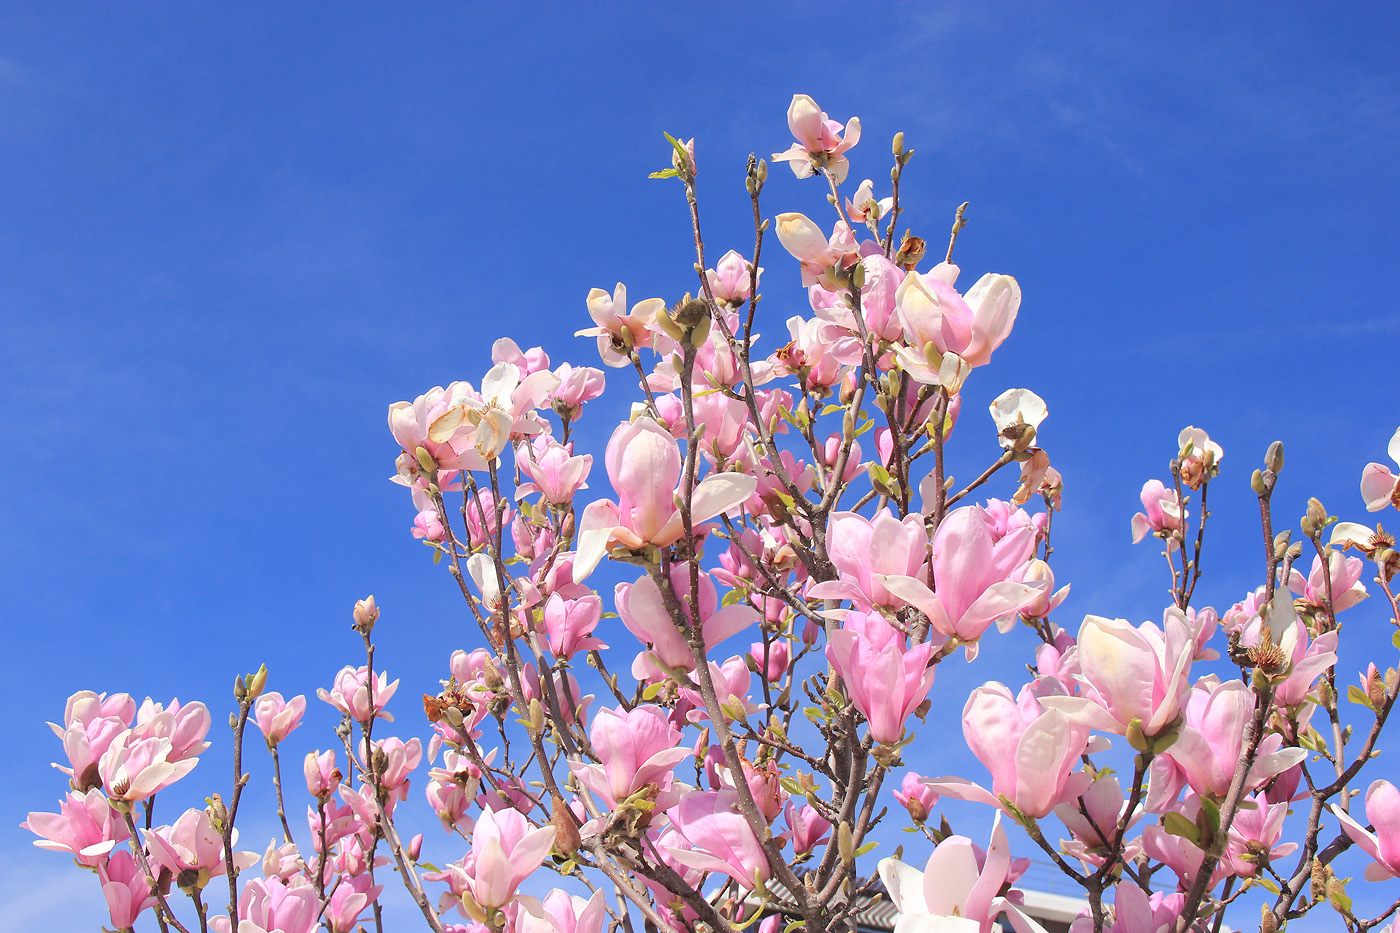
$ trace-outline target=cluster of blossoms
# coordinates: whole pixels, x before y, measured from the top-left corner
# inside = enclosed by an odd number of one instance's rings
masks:
[[[1397,673],[1371,666],[1345,694],[1361,710],[1355,735],[1343,728],[1337,667],[1340,615],[1380,591],[1397,626],[1395,543],[1382,529],[1334,519],[1313,499],[1297,541],[1273,530],[1272,494],[1284,462],[1277,444],[1253,476],[1268,545],[1261,585],[1224,611],[1192,604],[1201,570],[1208,487],[1219,475],[1225,451],[1196,427],[1182,431],[1168,481],[1148,481],[1131,535],[1162,540],[1172,591],[1159,625],[1090,615],[1067,627],[1055,617],[1068,594],[1051,569],[1051,525],[1064,486],[1039,438],[1047,407],[1029,388],[983,393],[974,378],[1013,331],[1022,297],[1015,278],[987,273],[962,291],[952,256],[963,213],[941,258],[910,232],[896,240],[900,179],[913,154],[895,136],[891,195],[879,199],[869,179],[842,198],[859,122],[837,123],[801,94],[787,114],[796,143],[773,159],[825,184],[836,216],[829,229],[800,213],[778,213],[770,229],[797,264],[806,299],[777,348],[756,353],[761,250],[771,223],[757,219],[752,257],[731,250],[709,267],[700,232],[694,143],[673,142],[671,165],[654,176],[681,180],[696,237],[695,295],[631,302],[623,284],[586,295],[600,362],[639,390],[629,418],[611,431],[599,476],[575,435],[587,405],[604,393],[605,373],[500,339],[479,388],[461,381],[389,407],[389,427],[400,448],[394,480],[411,492],[412,531],[452,573],[482,646],[452,654],[439,689],[423,697],[428,725],[420,738],[382,735],[399,682],[374,667],[374,598],[354,607],[367,663],[344,668],[318,696],[342,715],[338,747],[306,753],[307,830],[284,830],[262,856],[234,850],[241,778],[228,798],[153,828],[152,798],[193,769],[210,721],[205,707],[76,693],[59,727],[73,789],[58,814],[32,813],[26,826],[97,873],[118,931],[149,914],[162,929],[284,933],[382,928],[380,894],[392,869],[431,930],[594,933],[639,922],[649,931],[845,930],[875,897],[888,897],[900,914],[898,933],[985,933],[1002,921],[1023,932],[1042,929],[1017,886],[1028,861],[1012,858],[1008,824],[1086,892],[1076,933],[1202,930],[1237,903],[1250,903],[1270,931],[1325,904],[1357,931],[1389,920],[1360,918],[1330,862],[1353,843],[1371,858],[1370,880],[1400,875],[1400,790],[1379,779],[1358,809],[1349,798],[1400,690]],[[988,776],[921,776],[935,754],[917,740],[913,721],[929,712],[939,664],[974,662],[985,638],[1016,638],[1035,661],[1020,681],[979,685],[963,705],[962,734]],[[280,815],[286,812],[278,749],[302,720],[307,701],[264,691],[266,670],[237,683],[235,776],[242,775],[241,736],[251,719],[270,749]],[[900,813],[933,847],[923,873],[895,857],[870,865],[887,784]],[[457,858],[440,866],[421,861],[424,835],[402,840],[397,811],[416,779]],[[944,469],[953,433],[982,435],[989,465],[961,487]],[[944,797],[992,809],[986,849],[935,816]],[[1373,463],[1360,482],[1367,508],[1400,507],[1400,479]],[[751,157],[745,183],[758,219],[768,164]],[[227,915],[211,916],[204,899],[216,877],[229,888]],[[964,398],[989,400],[990,424],[965,425]],[[193,899],[194,922],[170,904],[174,888]],[[545,872],[566,880],[541,899]],[[1000,481],[1006,498],[973,498]]]

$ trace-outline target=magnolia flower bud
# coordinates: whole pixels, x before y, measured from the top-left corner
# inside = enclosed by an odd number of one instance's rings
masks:
[[[424,838],[421,833],[414,836],[410,841],[407,852],[409,860],[415,862],[419,859]]]
[[[364,599],[358,600],[355,604],[352,614],[354,621],[353,629],[367,636],[372,630],[379,616],[379,612],[374,596],[371,595]]]
[[[1282,471],[1284,463],[1284,451],[1282,442],[1276,440],[1270,444],[1266,452],[1265,459],[1265,467],[1276,474]]]

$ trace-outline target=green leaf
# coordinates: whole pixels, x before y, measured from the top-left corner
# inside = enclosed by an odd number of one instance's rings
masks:
[[[1167,812],[1162,824],[1167,833],[1186,839],[1194,844],[1199,844],[1200,836],[1199,828],[1191,821],[1181,814],[1175,811]]]
[[[664,685],[664,682],[655,682],[644,688],[642,694],[643,699],[649,701],[655,698],[659,693]]]
[[[1268,877],[1263,875],[1258,875],[1253,880],[1266,890],[1275,895],[1277,895],[1281,893],[1278,885]]]
[[[874,840],[863,845],[857,849],[854,854],[858,857],[867,853],[875,849],[880,844]]]
[[[688,151],[684,145],[668,133],[662,133],[671,144],[680,158],[684,161],[689,160],[690,156]]]
[[[792,795],[797,796],[804,796],[800,786],[795,779],[788,777],[780,777],[779,781],[782,788]]]
[[[1348,686],[1348,699],[1350,702],[1362,705],[1368,708],[1374,708],[1368,695],[1355,684]]]
[[[674,168],[668,168],[648,174],[648,178],[653,179],[666,179],[679,177],[679,171]]]
[[[1392,644],[1398,649],[1400,649],[1400,630],[1398,628],[1392,637]]]

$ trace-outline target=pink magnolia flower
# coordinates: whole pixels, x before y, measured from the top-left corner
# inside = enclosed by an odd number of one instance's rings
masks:
[[[1204,852],[1194,843],[1183,837],[1168,833],[1161,825],[1153,824],[1145,827],[1142,837],[1142,850],[1149,858],[1163,862],[1177,874],[1181,887],[1190,888],[1204,860]],[[1201,804],[1197,797],[1189,795],[1182,804],[1173,808],[1193,824],[1200,812]],[[1233,872],[1227,860],[1222,860],[1211,875],[1208,887],[1213,888]]]
[[[899,790],[894,791],[895,798],[908,812],[911,819],[917,824],[921,824],[927,819],[939,797],[928,785],[925,778],[913,771],[905,773]]]
[[[381,894],[383,886],[372,884],[372,880],[368,874],[361,874],[353,877],[343,877],[332,893],[326,908],[326,917],[335,933],[351,933],[355,928],[361,913],[371,905]]]
[[[884,508],[870,520],[854,512],[838,512],[831,516],[828,528],[828,547],[831,561],[840,575],[839,580],[816,583],[809,588],[807,595],[812,599],[847,599],[865,608],[872,606],[901,606],[902,600],[888,588],[888,578],[914,578],[924,563],[928,540],[921,515],[911,515],[901,520]]]
[[[514,929],[515,933],[602,933],[608,919],[606,904],[601,890],[595,890],[589,899],[570,895],[557,887],[545,897],[542,903],[534,898],[523,896],[519,898],[520,910],[516,917]]]
[[[786,639],[779,639],[771,643],[757,642],[752,644],[749,654],[761,676],[771,683],[780,683],[787,671],[791,660],[789,645]]]
[[[443,754],[442,767],[429,770],[429,782],[425,790],[426,798],[448,831],[459,825],[469,832],[475,824],[469,813],[481,786],[481,773],[465,754],[447,750]]]
[[[1181,502],[1174,490],[1168,490],[1161,481],[1153,479],[1145,482],[1140,496],[1145,512],[1135,514],[1132,520],[1133,543],[1139,543],[1149,532],[1167,539],[1170,548],[1176,548],[1184,513]]]
[[[314,797],[328,797],[340,784],[343,776],[336,764],[336,756],[334,750],[329,750],[323,753],[309,752],[304,759],[304,770],[308,791]]]
[[[1029,561],[1019,572],[1014,575],[1013,579],[1031,586],[1043,585],[1034,599],[1020,610],[1021,614],[1029,618],[1042,619],[1046,617],[1064,601],[1070,590],[1070,584],[1055,592],[1055,579],[1053,571],[1049,564],[1037,558]]]
[[[584,403],[600,397],[605,388],[605,376],[601,370],[591,367],[577,367],[564,363],[554,371],[560,381],[553,393],[551,401],[556,410],[562,409],[561,418],[566,412],[570,420],[577,417]]]
[[[1116,777],[1108,772],[1097,777],[1076,799],[1060,803],[1053,810],[1072,835],[1072,839],[1062,843],[1065,852],[1094,868],[1100,867],[1116,833],[1117,824],[1124,816],[1128,806]],[[1127,840],[1125,858],[1134,859],[1142,851],[1138,840]],[[1131,828],[1144,814],[1140,806],[1135,812],[1127,815],[1125,830]]]
[[[587,297],[587,309],[596,326],[578,330],[574,336],[595,336],[601,358],[608,367],[618,368],[630,365],[629,350],[651,347],[652,338],[650,326],[657,315],[665,309],[665,301],[659,298],[647,299],[636,304],[627,313],[627,291],[623,283],[618,283],[612,295],[599,288],[591,289]]]
[[[996,916],[1005,910],[1020,930],[1035,929],[1016,903],[999,893],[1014,872],[1006,832],[1001,826],[1001,814],[997,812],[993,826],[991,842],[982,858],[969,838],[958,835],[950,836],[937,845],[923,872],[897,859],[887,858],[879,862],[878,871],[893,905],[901,916],[895,929],[901,933],[991,933]]]
[[[1388,780],[1376,780],[1367,790],[1365,801],[1365,815],[1374,827],[1374,832],[1367,829],[1347,813],[1334,805],[1330,808],[1341,823],[1343,829],[1352,840],[1375,861],[1364,870],[1367,881],[1377,881],[1400,876],[1400,791]]]
[[[92,867],[100,865],[116,844],[129,838],[130,834],[124,821],[110,805],[104,795],[98,789],[90,789],[84,793],[70,792],[60,805],[60,813],[31,812],[20,826],[40,836],[34,843],[38,847],[54,851],[71,853],[79,863]]]
[[[702,871],[722,873],[732,878],[742,889],[751,890],[771,877],[771,871],[766,854],[744,815],[739,811],[737,790],[723,790],[708,792],[694,791],[683,795],[679,804],[667,812],[677,833],[688,843],[690,847],[668,847],[668,854],[679,863]]]
[[[1080,668],[1081,697],[1041,697],[1044,706],[1059,709],[1093,729],[1123,735],[1136,720],[1143,735],[1154,736],[1176,720],[1181,702],[1189,687],[1189,670],[1195,647],[1194,635],[1182,613],[1169,611],[1164,631],[1149,622],[1137,628],[1125,621],[1087,615],[1077,636],[1077,658]]]
[[[1390,504],[1400,510],[1400,477],[1383,464],[1372,462],[1363,471],[1360,486],[1361,494],[1368,511],[1378,511]],[[1400,467],[1400,428],[1398,428],[1388,444],[1387,452],[1391,459]]]
[[[116,737],[98,763],[98,770],[109,798],[132,802],[141,800],[169,786],[187,774],[198,762],[198,758],[187,758],[171,762],[172,746],[168,736],[137,738],[133,729]]]
[[[783,810],[788,829],[783,835],[792,841],[794,853],[803,854],[828,841],[831,823],[825,819],[809,804],[805,804],[799,809],[789,800]]]
[[[787,161],[797,178],[808,178],[821,168],[830,171],[838,185],[844,181],[849,171],[849,160],[844,154],[856,145],[860,138],[860,124],[858,118],[853,117],[844,125],[829,118],[807,94],[795,94],[788,110],[788,125],[797,142],[787,151],[773,154],[772,161]]]
[[[210,743],[204,740],[211,723],[211,717],[207,708],[202,702],[191,702],[182,705],[176,698],[166,707],[147,698],[138,711],[133,731],[138,738],[155,737],[167,737],[171,740],[170,762],[181,761],[198,755],[209,747]]]
[[[1296,639],[1281,639],[1281,644],[1293,642],[1290,654],[1291,668],[1285,680],[1276,686],[1274,695],[1275,703],[1281,707],[1299,706],[1304,703],[1317,678],[1336,663],[1339,632],[1335,630],[1321,634],[1315,639],[1310,639],[1307,629],[1300,619],[1293,623]]]
[[[924,381],[919,374],[929,369],[933,355],[955,355],[971,367],[984,366],[1013,328],[1021,301],[1021,291],[1015,279],[1005,274],[986,274],[963,296],[959,295],[939,268],[929,273],[908,272],[900,284],[895,297],[897,312],[909,347],[896,349],[896,354],[915,380]]]
[[[574,581],[580,582],[594,569],[612,545],[637,550],[649,544],[661,547],[674,543],[684,532],[681,514],[674,501],[681,476],[682,459],[675,441],[663,427],[649,417],[642,417],[618,427],[610,438],[605,455],[606,470],[619,498],[617,504],[607,499],[589,504],[579,522],[578,553],[574,561]],[[712,472],[696,486],[692,498],[692,521],[697,524],[736,508],[754,492],[757,482],[751,475]]]
[[[306,701],[305,696],[298,695],[287,702],[279,692],[267,692],[259,697],[254,708],[254,720],[269,745],[276,745],[300,724],[305,711]]]
[[[643,705],[626,712],[620,708],[599,710],[589,731],[590,740],[601,764],[571,763],[570,768],[581,783],[602,800],[610,809],[649,785],[655,785],[661,793],[669,794],[674,766],[692,754],[690,748],[681,746],[682,734],[664,711],[655,706]]]
[[[472,847],[462,866],[471,895],[483,909],[502,908],[512,900],[519,885],[541,865],[553,846],[555,831],[552,826],[533,828],[522,814],[512,809],[494,811],[487,809],[480,816],[472,833]]]
[[[275,878],[249,880],[240,895],[237,912],[239,919],[238,933],[312,933],[317,929],[320,907],[315,888],[308,884],[287,884]],[[231,933],[228,915],[210,917],[209,926],[218,933]]]
[[[740,656],[734,656],[721,663],[709,661],[708,666],[717,701],[726,720],[748,716],[760,711],[766,707],[749,699],[752,674],[745,659]],[[698,690],[684,687],[680,693],[694,706],[687,715],[689,721],[697,724],[711,717]]]
[[[615,590],[615,601],[621,621],[638,639],[650,646],[650,650],[638,655],[632,666],[633,675],[641,680],[668,676],[665,669],[693,671],[696,664],[684,631],[678,628],[667,609],[660,589],[655,580],[648,575],[631,584],[618,584]],[[751,605],[737,604],[720,607],[717,593],[709,574],[700,572],[698,615],[706,648],[711,648],[757,621],[758,613]],[[678,598],[688,596],[690,591],[689,567],[677,565],[671,571],[671,583]],[[687,606],[687,622],[694,624],[695,612]]]
[[[355,721],[362,723],[375,718],[393,721],[393,716],[383,709],[398,688],[399,680],[389,683],[386,672],[381,671],[377,673],[371,690],[367,666],[356,668],[346,666],[337,673],[331,689],[318,688],[317,696]]]
[[[893,198],[875,199],[873,192],[873,181],[865,178],[858,187],[856,194],[851,198],[846,199],[845,206],[847,215],[854,223],[865,223],[870,226],[893,208]]]
[[[902,639],[878,615],[867,620],[858,612],[846,619],[842,628],[831,632],[826,655],[844,681],[852,702],[869,722],[871,739],[882,744],[896,744],[904,738],[906,720],[926,697],[933,683],[935,670],[928,662],[934,646],[927,642],[906,650],[900,644]]]
[[[841,286],[831,275],[832,269],[856,258],[844,242],[843,232],[839,224],[837,234],[829,238],[816,223],[801,213],[789,212],[776,215],[775,232],[782,246],[801,263],[802,283],[805,288],[819,284],[835,289]]]
[[[1004,631],[1014,624],[1016,612],[1038,601],[1047,586],[1043,581],[1033,586],[1013,580],[1033,553],[1035,537],[1031,528],[1022,528],[994,541],[987,515],[977,507],[964,507],[951,511],[940,523],[932,542],[933,591],[915,576],[885,578],[884,584],[888,591],[926,614],[934,630],[949,637],[956,636],[966,643],[969,659],[976,654],[976,641],[994,622]]]
[[[98,874],[113,926],[117,930],[131,930],[140,914],[157,903],[156,897],[152,893],[144,871],[138,866],[134,857],[130,851],[123,849],[113,853],[111,857],[97,866]]]
[[[1261,864],[1274,859],[1284,858],[1297,849],[1296,843],[1280,843],[1284,820],[1289,808],[1286,802],[1269,803],[1263,794],[1259,794],[1247,799],[1255,806],[1237,811],[1229,829],[1229,838],[1225,855],[1233,872],[1240,877],[1254,877],[1258,872]]]
[[[750,299],[752,292],[753,268],[736,250],[730,250],[721,257],[714,270],[706,270],[706,277],[715,301],[721,304],[736,307]],[[763,269],[760,266],[757,277],[761,277]]]
[[[549,357],[541,347],[534,347],[527,351],[522,351],[517,343],[509,337],[503,337],[496,340],[492,347],[492,364],[509,363],[516,365],[523,374],[527,375],[549,369],[550,363]]]
[[[1253,715],[1256,699],[1250,688],[1238,679],[1219,683],[1210,678],[1204,678],[1183,697],[1184,723],[1174,744],[1154,760],[1152,799],[1148,808],[1161,812],[1166,800],[1174,799],[1181,780],[1167,768],[1173,763],[1196,794],[1222,800],[1228,789],[1241,754],[1244,725]],[[1270,733],[1260,742],[1254,764],[1246,778],[1245,791],[1249,792],[1306,758],[1308,753],[1303,748],[1282,748],[1283,737],[1277,733]]]
[[[591,637],[601,618],[602,607],[601,598],[594,593],[577,599],[567,599],[555,592],[546,601],[542,614],[549,650],[558,658],[568,659],[578,652],[607,648],[599,639]]]
[[[991,792],[963,778],[945,777],[927,782],[938,795],[986,803],[1001,808],[1003,797],[1020,811],[1036,819],[1046,815],[1057,805],[1077,796],[1087,788],[1087,775],[1072,773],[1089,740],[1089,728],[1073,722],[1063,711],[1044,708],[1027,687],[1015,698],[1006,686],[992,681],[973,691],[963,711],[963,732],[969,747],[994,777]]]
[[[1180,892],[1168,894],[1161,892],[1145,893],[1135,882],[1123,881],[1114,886],[1114,906],[1112,923],[1104,928],[1106,933],[1164,933],[1174,928],[1174,924],[1184,907],[1185,894]],[[1090,915],[1086,914],[1074,921],[1068,933],[1093,933],[1095,923]]]
[[[389,406],[388,421],[392,435],[407,455],[412,469],[417,470],[416,451],[420,448],[426,450],[440,470],[483,470],[486,466],[473,446],[473,427],[466,418],[466,401],[476,399],[476,392],[469,383],[455,382],[445,388],[435,387],[412,402],[400,401]],[[401,477],[397,481],[407,484],[407,480]]]
[[[225,874],[223,839],[206,810],[188,809],[173,824],[154,828],[144,833],[145,846],[151,858],[176,876],[185,871],[206,872],[210,878]],[[260,861],[260,857],[251,852],[234,852],[234,861],[240,871]],[[236,844],[238,832],[234,830],[234,840]]]
[[[541,437],[530,446],[518,445],[516,462],[520,469],[532,482],[517,488],[517,497],[539,492],[547,503],[561,506],[571,504],[579,490],[587,488],[586,480],[594,458],[588,454],[573,456],[572,445],[562,445],[546,437]]]
[[[1328,568],[1324,571],[1320,557],[1314,556],[1309,575],[1306,580],[1296,567],[1292,569],[1289,579],[1289,589],[1300,596],[1307,605],[1324,608],[1330,591],[1333,612],[1340,612],[1357,604],[1369,596],[1364,584],[1360,580],[1364,570],[1364,561],[1358,557],[1347,557],[1340,551],[1334,550],[1329,553]]]

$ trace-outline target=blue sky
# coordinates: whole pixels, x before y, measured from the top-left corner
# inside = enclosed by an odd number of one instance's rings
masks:
[[[1359,517],[1358,476],[1400,423],[1396,399],[1400,76],[1387,40],[1400,24],[1386,5],[1173,6],[981,4],[719,4],[681,8],[470,5],[159,5],[0,5],[0,414],[8,441],[0,447],[0,563],[9,650],[0,858],[13,929],[92,929],[97,912],[53,921],[33,891],[66,863],[33,850],[18,823],[28,809],[52,809],[63,784],[47,763],[62,753],[44,725],[80,687],[207,700],[219,722],[233,676],[268,662],[276,689],[310,694],[357,654],[348,608],[372,591],[385,609],[380,660],[404,680],[404,724],[419,724],[410,699],[435,683],[453,647],[476,645],[446,576],[410,537],[408,497],[387,482],[396,450],[383,422],[387,405],[453,379],[480,380],[496,335],[543,345],[555,360],[595,364],[582,300],[589,288],[625,281],[632,295],[674,298],[694,284],[679,187],[644,177],[668,159],[661,132],[696,137],[709,249],[748,248],[743,159],[788,147],[784,111],[793,92],[810,93],[835,119],[862,118],[851,181],[887,178],[889,137],[899,129],[917,154],[906,175],[907,223],[937,244],[958,202],[972,202],[957,256],[967,275],[1014,273],[1026,296],[1016,331],[967,391],[968,452],[953,471],[970,477],[993,455],[984,404],[1011,384],[1034,388],[1051,408],[1040,437],[1066,478],[1066,512],[1056,520],[1058,577],[1075,585],[1064,622],[1088,611],[1140,620],[1159,616],[1165,596],[1158,552],[1128,542],[1141,482],[1164,473],[1181,426],[1204,426],[1226,451],[1201,596],[1224,608],[1258,581],[1260,563],[1247,480],[1269,440],[1284,439],[1289,460],[1278,502],[1286,526],[1314,493],[1337,515]],[[766,333],[805,308],[794,265],[768,253]],[[958,709],[973,678],[1015,678],[1019,660],[1010,649],[940,680],[934,695]],[[822,193],[774,170],[765,210],[823,211]],[[595,449],[630,398],[617,377],[593,416]],[[227,782],[223,734],[196,777],[202,793]]]

